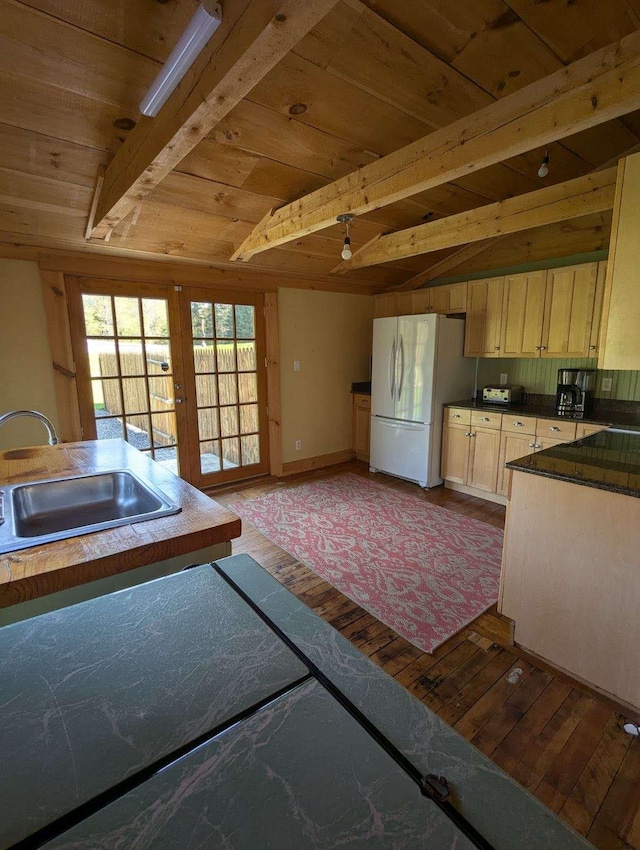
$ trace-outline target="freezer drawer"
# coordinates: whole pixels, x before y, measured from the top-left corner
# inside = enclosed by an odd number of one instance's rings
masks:
[[[373,416],[371,424],[371,441],[370,466],[372,470],[386,472],[418,483],[425,488],[429,482],[429,445],[431,433],[431,426],[386,419]]]

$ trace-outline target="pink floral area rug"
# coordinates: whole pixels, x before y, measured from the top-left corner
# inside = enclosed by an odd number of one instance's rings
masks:
[[[499,529],[350,473],[272,492],[262,496],[232,503],[229,507],[283,549],[311,568],[314,572],[417,647],[429,653],[497,602],[503,535]]]

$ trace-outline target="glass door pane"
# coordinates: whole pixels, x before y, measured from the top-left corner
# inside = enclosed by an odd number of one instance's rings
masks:
[[[262,299],[255,296],[234,298],[200,289],[186,294],[190,333],[188,356],[193,364],[193,406],[196,414],[191,413],[190,420],[193,424],[193,456],[198,458],[199,484],[206,485],[261,474],[268,469],[266,430],[266,404],[264,374],[263,332],[262,322],[257,322],[257,312]]]
[[[180,386],[176,381],[169,321],[168,297],[116,294],[125,288],[114,282],[112,290],[106,283],[98,293],[94,286],[80,287],[80,307],[84,328],[84,337],[89,398],[83,405],[83,430],[87,438],[106,439],[121,438],[179,475],[178,436],[175,389]],[[128,289],[135,291],[133,283]]]

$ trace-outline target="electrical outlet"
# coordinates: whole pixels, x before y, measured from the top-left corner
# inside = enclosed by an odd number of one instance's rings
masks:
[[[610,392],[612,389],[612,378],[608,377],[607,378],[603,378],[601,384],[601,388],[603,392]]]
[[[507,385],[508,383],[508,374],[506,373],[501,373],[500,376],[500,384],[503,385]]]
[[[299,372],[301,367],[300,361],[298,360],[294,360],[294,366],[293,364],[294,371]]]
[[[302,445],[301,440],[296,440],[295,443],[295,449],[296,451],[301,450]]]

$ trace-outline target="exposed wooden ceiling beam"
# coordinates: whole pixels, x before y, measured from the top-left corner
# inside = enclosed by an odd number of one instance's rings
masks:
[[[467,261],[491,249],[506,239],[508,236],[499,236],[480,241],[467,244],[412,277],[400,285],[395,285],[386,290],[390,292],[412,290],[417,289],[434,280],[441,277],[454,270]],[[640,144],[633,146],[620,155],[613,158],[594,169],[594,172],[602,171],[617,165],[620,159],[640,151]]]
[[[267,220],[258,225],[231,258],[247,261],[256,254],[335,224],[337,215],[348,212],[360,215],[403,199],[600,124],[640,108],[640,32],[635,32],[621,40],[586,57],[470,115],[275,211]]]
[[[106,170],[91,233],[102,237],[125,217],[211,130],[330,10],[338,0],[244,0],[225,0],[223,23],[179,86],[155,118],[142,118]]]
[[[507,237],[505,236],[498,236],[465,245],[423,271],[420,272],[402,284],[391,287],[386,291],[392,292],[414,290],[429,282],[445,275],[459,266],[466,261],[490,249]]]
[[[617,171],[615,167],[469,211],[403,230],[376,237],[353,254],[352,258],[342,263],[333,270],[339,273],[479,241],[612,209]]]

